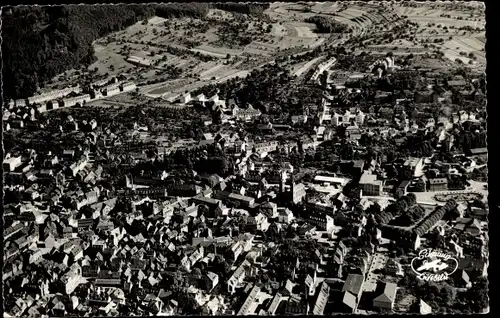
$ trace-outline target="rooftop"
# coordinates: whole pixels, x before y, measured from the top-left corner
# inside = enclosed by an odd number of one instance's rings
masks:
[[[346,280],[342,289],[342,292],[349,292],[356,296],[360,294],[364,280],[364,279],[363,275],[357,274],[349,274]]]

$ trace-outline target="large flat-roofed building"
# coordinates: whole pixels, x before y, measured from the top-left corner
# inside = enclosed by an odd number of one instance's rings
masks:
[[[433,179],[429,179],[429,191],[446,191],[448,188],[448,179],[446,178],[431,178]]]
[[[270,141],[268,142],[255,143],[253,146],[253,149],[254,147],[256,153],[263,155],[267,155],[267,153],[275,151],[278,149],[278,142],[274,141]]]
[[[377,180],[377,176],[367,171],[365,171],[361,177],[359,183],[364,195],[373,196],[379,196],[382,194],[383,190],[383,183],[381,180]]]
[[[231,200],[239,202],[242,206],[247,207],[248,207],[254,204],[255,203],[255,199],[251,197],[245,196],[239,194],[231,193],[230,195],[229,193],[228,199]]]
[[[334,184],[344,186],[348,183],[349,180],[345,178],[334,177],[324,176],[319,176],[319,175],[315,177],[313,182],[319,184],[323,184],[327,183],[330,184]]]
[[[307,202],[306,206],[307,210],[313,212],[313,213],[324,214],[331,214],[335,213],[335,206],[330,202],[324,202],[317,200],[313,201],[311,201]]]
[[[486,152],[488,152],[486,147],[484,148],[478,148],[470,149],[471,156],[472,155],[483,155],[488,153]]]
[[[192,198],[191,197],[191,202],[195,203],[196,204],[204,204],[210,207],[216,207],[220,205],[221,205],[222,201],[220,201],[220,200],[207,197],[200,195],[199,195]]]
[[[17,167],[21,165],[21,156],[15,156],[4,160],[3,162],[3,166],[6,171],[14,171]]]
[[[254,109],[250,104],[246,109],[235,106],[232,111],[232,115],[238,120],[243,121],[250,121],[260,116],[262,112],[258,111],[260,110]]]

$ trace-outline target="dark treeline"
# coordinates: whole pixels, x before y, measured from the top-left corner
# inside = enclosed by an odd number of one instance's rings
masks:
[[[156,9],[156,15],[160,17],[167,18],[190,17],[196,18],[200,18],[205,17],[208,13],[209,9],[211,8],[211,4],[207,3],[198,3],[194,2],[192,3],[171,3],[159,5]]]
[[[306,19],[305,21],[309,23],[313,23],[317,26],[315,32],[318,33],[335,33],[350,32],[349,28],[345,25],[328,18],[321,16],[314,16]]]
[[[91,6],[69,5],[70,6],[38,7],[16,7],[3,13],[3,34],[2,50],[4,54],[4,64],[3,77],[7,79],[2,82],[5,96],[11,98],[23,98],[32,95],[38,87],[56,75],[82,64],[90,64],[95,60],[92,42],[98,38],[131,25],[139,20],[153,15],[155,11],[154,6],[134,5],[125,5],[121,6],[111,5]]]
[[[268,3],[239,3],[235,2],[237,3],[217,3],[215,4],[215,8],[222,10],[234,12],[238,13],[247,14],[257,15],[262,14],[265,10],[269,8],[270,4]]]
[[[2,37],[3,73],[3,87],[4,97],[9,98],[25,98],[33,95],[37,89],[56,75],[81,65],[89,65],[95,61],[94,51],[92,45],[93,41],[110,33],[121,30],[141,20],[156,15],[163,17],[174,17],[187,16],[200,18],[205,16],[210,8],[216,6],[224,10],[253,14],[265,9],[267,4],[245,4],[241,3],[229,4],[189,3],[170,3],[172,4],[132,5],[100,5],[96,6],[78,5],[35,7],[22,6],[4,9],[2,13],[3,25]]]

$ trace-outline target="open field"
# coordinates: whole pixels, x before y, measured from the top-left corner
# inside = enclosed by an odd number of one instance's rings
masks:
[[[332,13],[338,11],[339,3],[337,2],[333,3],[329,3],[325,2],[326,3],[319,2],[315,2],[317,3],[314,3],[311,9],[314,12],[322,12],[326,14],[328,13]]]
[[[188,84],[188,82],[184,80],[181,81],[177,80],[173,80],[175,81],[170,81],[159,84],[162,85],[149,91],[148,90],[148,94],[153,95],[162,95],[170,91],[180,89]]]
[[[473,11],[469,9],[454,9],[443,7],[434,7],[424,6],[415,8],[402,6],[397,6],[395,9],[400,16],[406,16],[409,21],[417,23],[419,28],[414,34],[415,38],[421,40],[430,39],[432,40],[442,38],[448,40],[449,36],[454,37],[458,36],[470,38],[478,36],[484,31],[485,23],[484,12],[480,10]]]
[[[230,12],[225,11],[217,9],[210,9],[207,15],[207,18],[211,19],[226,20],[230,20],[234,17],[232,13]]]
[[[190,50],[194,51],[201,52],[199,53],[210,55],[221,58],[226,58],[227,54],[233,55],[237,55],[241,54],[244,50],[238,50],[226,48],[214,47],[209,46],[205,45],[201,45]]]
[[[446,55],[460,58],[464,63],[468,63],[470,59],[466,57],[460,56],[460,52],[463,52],[467,54],[467,57],[471,52],[477,58],[478,62],[485,64],[486,62],[485,52],[481,51],[484,47],[484,43],[479,40],[475,38],[462,37],[458,38],[458,37],[450,41],[445,42],[443,46],[446,49],[445,54]]]
[[[226,43],[222,37],[224,30],[219,27],[229,24],[236,25],[243,22],[237,21],[233,13],[212,9],[206,19],[181,18],[169,19],[153,17],[146,22],[141,21],[124,30],[95,41],[94,48],[97,59],[88,69],[96,72],[96,77],[124,75],[140,86],[140,93],[165,98],[205,84],[223,81],[236,76],[242,77],[259,65],[272,61],[278,55],[295,54],[311,50],[321,45],[341,45],[347,37],[361,36],[366,47],[357,49],[379,54],[392,52],[396,55],[413,54],[417,56],[440,48],[451,64],[441,60],[427,64],[437,64],[454,65],[458,59],[471,67],[485,65],[484,42],[484,19],[481,9],[460,8],[451,10],[441,6],[420,6],[415,8],[399,4],[355,3],[348,5],[341,3],[272,3],[269,9],[264,12],[272,21],[264,22],[255,17],[245,18],[250,44],[241,46]],[[346,37],[334,39],[334,34],[315,34],[316,25],[304,21],[309,17],[319,15],[346,25],[354,31]],[[391,28],[404,20],[400,16],[407,16],[409,21],[416,22],[419,26],[407,31],[408,37],[398,38],[391,42],[378,44],[370,39],[380,37],[379,31],[391,32]],[[64,86],[80,77],[79,73],[72,69],[56,81],[59,86]],[[292,66],[291,71],[300,76],[316,63],[311,61]],[[180,92],[171,80],[183,82]],[[258,29],[270,27],[270,32],[262,33]],[[472,30],[458,29],[471,26]],[[177,72],[173,76],[172,67]],[[442,39],[442,43],[433,40]]]
[[[181,78],[207,81],[212,80],[226,80],[233,77],[246,75],[251,69],[245,69],[240,61],[236,60],[237,66],[232,67],[233,61],[220,63],[228,57],[238,56],[242,54],[249,54],[258,58],[271,59],[274,54],[283,49],[296,48],[303,50],[315,48],[325,42],[325,38],[313,33],[314,25],[300,21],[272,24],[272,31],[267,36],[266,41],[254,40],[243,48],[230,48],[222,45],[216,31],[218,21],[212,21],[208,22],[191,18],[168,19],[153,17],[146,22],[141,21],[122,31],[117,32],[97,41],[94,46],[96,53],[97,60],[90,68],[97,69],[97,75],[109,74],[109,76],[123,74],[132,78],[139,84],[143,84],[158,80],[158,76],[168,76],[170,67],[174,67],[182,71]],[[156,96],[161,96],[170,92],[168,81],[165,85],[143,86],[139,91]],[[232,20],[233,14],[218,10],[210,10],[209,19]],[[209,57],[216,60],[210,61],[204,60],[195,54]],[[167,51],[167,45],[177,51]],[[192,33],[193,28],[201,31]],[[254,22],[250,22],[249,28],[251,29]],[[216,41],[218,45],[210,45]],[[193,47],[191,43],[199,43]]]
[[[410,21],[414,21],[418,23],[433,23],[457,27],[467,26],[478,27],[482,20],[484,24],[484,10],[477,10],[473,11],[471,10],[447,9],[444,7],[436,7],[424,6],[413,8],[414,7],[396,6],[396,12],[400,15],[406,15]]]
[[[308,38],[316,38],[319,36],[311,31],[316,28],[314,24],[306,23],[291,23],[289,24],[285,24],[285,27],[287,31],[287,35],[291,37]]]
[[[243,47],[228,47],[220,36],[218,21],[228,21],[232,24],[237,23],[232,13],[219,10],[210,10],[207,19],[178,18],[174,19],[166,19],[154,16],[146,21],[139,21],[126,29],[109,35],[94,42],[94,48],[97,61],[90,66],[89,70],[96,71],[96,77],[124,75],[142,85],[157,81],[176,77],[169,75],[172,67],[179,69],[181,78],[204,79],[210,78],[221,79],[230,77],[237,73],[241,75],[253,68],[245,69],[241,63],[237,68],[230,65],[241,61],[237,59],[228,61],[227,65],[221,66],[215,61],[210,61],[206,59],[223,60],[244,54],[257,58],[256,65],[268,62],[276,55],[286,49],[290,49],[297,53],[315,48],[326,43],[328,36],[314,33],[315,25],[303,22],[307,17],[317,15],[315,12],[302,12],[304,5],[279,3],[273,3],[270,9],[265,12],[277,22],[271,24],[271,32],[263,34],[255,31],[260,22],[254,18],[247,20],[251,43]],[[59,78],[56,83],[65,86],[80,76],[74,70],[66,72],[66,79]],[[325,12],[337,10],[337,4],[330,4]],[[363,14],[360,10],[354,9],[346,12],[356,15]],[[313,4],[314,10],[325,7],[321,4]],[[154,88],[155,95],[163,89]],[[353,26],[356,22],[348,21]]]
[[[303,63],[298,69],[294,70],[293,74],[298,77],[305,73],[307,73],[307,71],[317,63],[324,58],[324,56],[320,56],[306,63]]]

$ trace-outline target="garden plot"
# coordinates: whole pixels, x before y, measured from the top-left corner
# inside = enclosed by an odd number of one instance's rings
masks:
[[[462,38],[455,38],[455,39],[445,42],[443,46],[449,49],[455,50],[458,52],[466,52],[464,53],[475,52],[480,51],[484,46],[478,41],[479,42],[474,42],[473,37],[472,39]]]
[[[349,8],[347,9],[336,13],[337,18],[338,17],[340,17],[351,20],[359,17],[363,14],[358,11],[353,9]]]
[[[279,48],[283,49],[300,47],[305,48],[310,48],[318,46],[326,40],[323,38],[316,39],[312,38],[307,38],[287,37],[282,38],[279,43]]]
[[[417,298],[404,288],[399,288],[396,294],[396,297],[394,307],[395,311],[404,312],[408,312],[413,304],[417,301]]]
[[[166,66],[169,65],[175,66],[179,64],[180,63],[185,61],[185,58],[173,55],[166,53],[162,53],[162,56],[166,56],[166,59],[161,62],[160,65]]]
[[[415,22],[422,24],[434,23],[449,27],[452,26],[456,28],[464,27],[469,26],[475,28],[479,27],[484,26],[484,22],[478,21],[474,21],[458,20],[450,18],[440,18],[424,16],[409,16],[408,19]]]
[[[224,58],[226,58],[227,54],[216,53],[216,52],[204,50],[204,49],[203,49],[194,48],[189,50],[196,53],[199,53],[203,55],[210,56],[223,59]]]
[[[307,46],[312,49],[313,49],[323,44],[326,40],[326,38],[319,38],[317,39],[312,43]]]
[[[288,23],[283,26],[286,31],[286,36],[294,38],[303,39],[317,38],[319,36],[311,30],[315,30],[315,25],[310,23],[302,23],[298,22],[296,23]]]
[[[261,42],[255,41],[253,41],[253,42],[245,47],[244,52],[246,53],[258,55],[268,56],[275,53],[275,51],[278,49],[278,45],[269,44]]]
[[[194,75],[195,77],[208,71],[219,65],[219,63],[213,62],[199,62],[197,63],[192,63],[188,68],[190,69],[190,73]]]
[[[284,26],[277,23],[273,23],[275,24],[272,24],[272,28],[270,34],[271,35],[275,37],[282,37],[287,35],[288,33],[287,28]]]
[[[173,65],[174,66],[178,68],[184,69],[190,67],[188,66],[193,64],[191,63],[198,63],[195,61],[193,62],[193,60],[185,60],[181,59],[183,60],[179,60],[177,64]]]
[[[412,43],[412,42],[405,39],[400,39],[393,41],[391,44],[399,46],[405,48],[411,48],[416,46]]]
[[[444,26],[452,26],[458,28],[466,26],[470,26],[474,28],[484,26],[484,17],[480,16],[476,16],[470,20],[465,19],[470,19],[470,15],[464,12],[453,10],[435,9],[427,7],[418,8],[398,7],[396,12],[400,15],[406,15],[410,21],[413,21],[418,23],[428,25],[426,24],[431,23],[440,24]],[[440,16],[444,14],[448,14],[453,18],[443,17]],[[457,20],[460,16],[463,20]],[[480,21],[473,21],[478,19]]]
[[[116,75],[120,73],[127,72],[134,70],[136,67],[126,62],[124,57],[114,51],[112,47],[102,46],[98,44],[94,44],[95,55],[98,60],[88,68],[93,71],[97,67],[97,74],[102,75],[108,73],[111,75]]]
[[[358,23],[357,23],[351,20],[353,18],[349,16],[345,16],[339,13],[339,14],[333,17],[333,20],[338,21],[336,22],[342,23],[356,30],[361,27],[360,26]]]
[[[335,3],[327,2],[321,3],[323,2],[317,2],[313,5],[312,10],[314,12],[326,13],[330,13],[337,12],[338,10],[339,5],[336,1]]]
[[[366,12],[365,10],[361,10],[356,8],[349,8],[344,11],[343,12],[343,13],[348,15],[352,17],[353,18],[361,17],[362,15],[366,14]]]
[[[154,60],[153,60],[146,58],[141,57],[134,55],[130,55],[126,60],[126,61],[136,65],[145,66],[147,67],[155,65],[154,64]]]
[[[209,19],[213,19],[222,21],[225,20],[232,20],[234,17],[232,13],[230,12],[225,11],[217,9],[210,9],[207,14],[206,18]]]
[[[220,77],[217,81],[217,83],[221,83],[237,77],[242,78],[246,77],[250,72],[249,70],[245,70],[241,71],[233,69],[229,69],[228,71],[223,74],[222,73]]]
[[[485,54],[479,50],[485,47],[478,41],[473,38],[457,38],[450,41],[445,42],[443,45],[445,56],[454,62],[458,58],[463,62],[467,64],[471,60],[466,56],[460,55],[460,52],[464,52],[468,55],[469,53],[473,53],[477,58],[478,62],[482,63],[486,63]]]
[[[219,74],[224,74],[224,72],[227,72],[227,67],[224,65],[220,63],[209,69],[205,71],[200,74],[200,78],[203,80],[205,80],[209,79],[213,77],[217,78],[221,75]]]
[[[168,19],[155,16],[156,17],[153,17],[148,20],[148,24],[151,25],[164,25],[165,21]]]
[[[155,51],[153,50],[148,50],[150,51],[142,50],[139,50],[135,51],[131,51],[130,55],[136,56],[136,57],[150,60],[154,61],[162,58],[163,54],[161,55],[158,54],[158,55],[155,54],[151,55],[151,52]],[[148,48],[146,49],[150,49],[152,48]]]
[[[483,48],[484,47],[486,40],[485,35],[482,35],[475,37],[477,40],[483,44]]]
[[[194,52],[200,52],[198,53],[208,55],[220,58],[226,58],[228,54],[231,55],[236,55],[240,54],[243,50],[237,50],[226,48],[222,48],[218,47],[216,48],[204,45],[200,45],[202,46],[198,46],[193,49],[190,50]]]
[[[474,51],[478,52],[485,48],[485,43],[480,41],[479,39],[472,37],[473,38],[467,37],[465,38],[457,38],[456,40],[461,43],[462,43],[472,51],[474,52]]]
[[[165,94],[169,92],[175,91],[187,86],[186,85],[190,83],[184,79],[180,79],[182,80],[173,80],[158,84],[154,84],[156,85],[149,91],[148,92],[149,95],[156,95],[160,96]]]
[[[316,28],[312,25],[306,25],[308,26],[302,25],[294,25],[293,27],[295,30],[297,35],[296,36],[300,38],[316,38],[318,37],[317,34],[313,33],[311,29]]]

